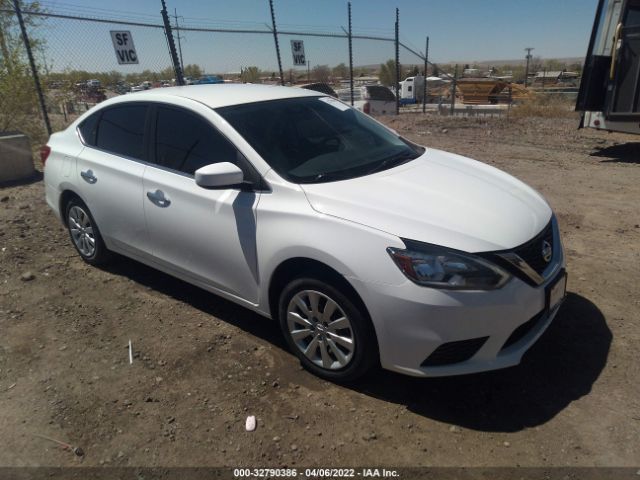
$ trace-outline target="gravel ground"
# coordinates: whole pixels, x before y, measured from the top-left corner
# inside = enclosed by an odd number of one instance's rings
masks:
[[[443,379],[414,379],[382,371],[349,389],[322,381],[301,370],[296,358],[287,351],[276,324],[233,304],[125,258],[106,269],[90,268],[75,253],[65,231],[45,205],[42,181],[0,189],[0,428],[3,437],[0,466],[99,466],[305,466],[376,465],[403,466],[637,466],[640,462],[640,390],[637,374],[640,345],[640,145],[636,137],[577,129],[575,119],[474,119],[405,115],[386,122],[418,143],[470,156],[508,171],[542,191],[557,212],[568,259],[569,295],[554,323],[518,367],[496,372]],[[36,435],[45,435],[83,448],[85,456],[77,457]],[[258,428],[250,434],[244,430],[246,415],[256,415]],[[128,341],[133,343],[134,363],[129,366]]]

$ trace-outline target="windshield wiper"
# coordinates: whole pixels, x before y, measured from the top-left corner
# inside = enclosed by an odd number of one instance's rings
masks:
[[[393,162],[397,162],[395,166],[399,165],[413,159],[417,158],[417,156],[414,152],[408,151],[404,151],[397,154],[391,156],[386,159],[377,165],[364,175],[370,175],[377,172],[390,168]]]

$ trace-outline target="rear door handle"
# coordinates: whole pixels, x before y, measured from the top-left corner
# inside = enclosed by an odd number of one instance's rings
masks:
[[[146,194],[149,200],[156,205],[162,208],[168,207],[171,203],[170,199],[165,196],[164,192],[157,189],[155,192],[149,191]]]
[[[97,181],[97,177],[95,177],[91,169],[88,169],[90,170],[80,172],[81,177],[87,182],[91,184],[95,184]]]

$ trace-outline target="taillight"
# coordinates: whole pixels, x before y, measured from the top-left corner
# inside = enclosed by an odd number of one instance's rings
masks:
[[[363,106],[363,112],[367,114],[370,114],[370,104],[369,102],[365,102]]]
[[[51,151],[51,149],[48,145],[44,145],[40,147],[40,156],[43,167],[44,167],[49,156]]]

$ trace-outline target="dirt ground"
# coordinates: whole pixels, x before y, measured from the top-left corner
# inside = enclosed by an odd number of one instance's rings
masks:
[[[106,269],[92,268],[79,260],[64,230],[45,205],[42,181],[0,189],[0,402],[0,466],[101,466],[411,466],[638,466],[640,462],[640,292],[640,137],[576,129],[577,119],[474,119],[405,115],[387,123],[416,142],[476,158],[514,174],[544,193],[558,215],[568,259],[569,294],[555,322],[517,367],[497,372],[443,379],[416,379],[385,372],[348,389],[319,380],[301,369],[295,357],[287,351],[276,324],[231,303],[125,258]],[[36,435],[44,435],[82,447],[86,455],[80,459]],[[245,416],[257,415],[258,430],[245,433]],[[132,366],[127,355],[129,339],[135,353]]]

